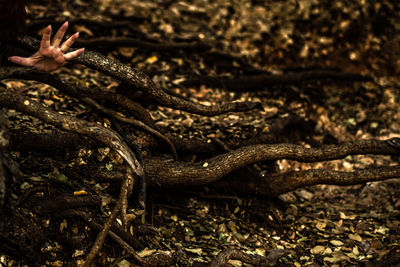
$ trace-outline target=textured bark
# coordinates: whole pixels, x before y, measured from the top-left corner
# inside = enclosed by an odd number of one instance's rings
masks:
[[[86,51],[79,57],[71,60],[71,62],[84,65],[104,73],[125,83],[130,86],[133,90],[142,89],[148,96],[161,105],[168,107],[202,115],[211,116],[222,114],[235,111],[235,112],[248,111],[260,107],[259,103],[245,102],[233,102],[220,105],[206,106],[188,101],[168,94],[161,88],[154,83],[150,78],[141,71],[121,63],[118,61],[104,56],[98,53],[90,51]],[[35,50],[39,45],[39,41],[35,39],[27,37],[19,38],[19,44],[31,50]]]
[[[269,253],[267,257],[265,257],[258,255],[250,255],[240,250],[231,248],[227,248],[219,253],[211,263],[209,267],[214,267],[225,266],[229,265],[228,260],[240,260],[241,262],[251,264],[255,266],[275,266],[278,259],[288,254],[290,252],[283,250],[277,250],[272,252],[274,253]]]
[[[172,160],[165,160],[154,158],[145,160],[145,171],[148,183],[153,185],[166,186],[204,185],[218,180],[225,176],[230,172],[261,161],[272,161],[282,159],[296,160],[303,162],[313,162],[337,159],[343,158],[349,155],[362,154],[399,154],[399,150],[389,145],[387,141],[367,140],[357,142],[345,143],[341,145],[334,145],[324,146],[320,148],[306,148],[300,145],[286,144],[262,144],[243,147],[198,163],[177,162]],[[394,167],[394,170],[382,174],[385,179],[397,177],[397,172],[399,167]],[[302,186],[319,183],[316,178],[311,174],[303,181],[310,181]],[[332,172],[327,180],[321,180],[331,183],[335,180],[336,173]],[[296,176],[293,176],[292,180],[296,180],[297,187],[301,186],[301,179],[297,180]],[[370,179],[377,180],[379,172],[374,172]],[[337,180],[339,184],[345,182],[337,176]],[[277,183],[276,186],[281,187],[285,185]],[[361,177],[363,182],[368,181]],[[358,179],[356,183],[362,182]]]
[[[91,87],[76,86],[75,84],[62,80],[57,75],[38,72],[32,69],[28,69],[23,67],[10,67],[6,68],[0,68],[0,79],[12,78],[28,80],[33,80],[47,84],[55,88],[63,93],[78,99],[82,99],[88,97],[103,102],[108,101],[116,105],[122,106],[124,108],[136,118],[141,121],[154,128],[156,127],[148,111],[139,104],[120,94],[103,90],[100,88],[91,86]]]
[[[115,149],[128,163],[140,178],[143,174],[143,169],[128,145],[126,145],[121,137],[113,131],[102,126],[96,123],[84,121],[71,116],[63,115],[45,108],[40,104],[27,98],[23,97],[3,88],[0,88],[0,105],[6,107],[18,110],[22,112],[27,113],[46,122],[57,126],[67,131],[73,132],[89,136],[108,146]]]
[[[111,174],[99,169],[89,174],[97,181],[103,178],[109,179],[114,176],[120,181],[120,191],[118,200],[103,227],[98,224],[91,225],[100,231],[83,265],[89,267],[102,247],[107,235],[110,236],[135,259],[136,263],[143,266],[159,264],[174,265],[177,257],[165,254],[155,255],[146,259],[140,258],[129,243],[111,229],[118,215],[121,217],[123,231],[127,232],[128,220],[127,212],[128,198],[133,190],[134,183],[139,184],[139,206],[145,211],[146,182],[152,186],[171,187],[200,186],[213,183],[217,186],[223,184],[229,189],[271,197],[306,186],[324,183],[328,184],[349,185],[381,180],[400,176],[400,166],[382,167],[346,172],[322,169],[281,173],[273,173],[263,176],[254,173],[234,179],[227,175],[252,164],[266,161],[271,162],[283,159],[294,160],[302,162],[314,162],[344,158],[349,155],[362,154],[375,154],[398,155],[400,151],[400,139],[395,138],[384,141],[370,140],[312,148],[291,144],[253,144],[273,140],[275,134],[283,131],[291,122],[278,121],[277,126],[271,135],[265,135],[261,138],[252,140],[244,147],[242,143],[228,144],[215,139],[213,146],[198,146],[211,158],[197,162],[189,162],[173,160],[168,157],[155,157],[148,153],[143,165],[136,157],[139,153],[127,144],[121,135],[96,123],[83,121],[74,117],[57,113],[28,98],[20,96],[9,90],[0,89],[0,106],[20,111],[54,125],[63,130],[86,136],[104,144],[117,151],[127,161],[126,170],[122,171],[115,167]],[[177,95],[172,95],[156,84],[141,71],[91,51],[87,51],[71,62],[85,65],[119,80],[131,90],[141,89],[148,98],[163,106],[208,116],[218,115],[232,111],[246,111],[259,107],[257,103],[245,102],[228,103],[223,105],[205,106],[190,101]],[[109,115],[127,124],[139,126],[164,140],[170,145],[172,153],[177,158],[174,144],[155,130],[150,129],[95,101],[102,101],[106,98],[112,103],[120,105],[155,128],[148,112],[139,104],[119,94],[106,92],[98,88],[81,88],[64,82],[54,75],[42,74],[23,68],[0,69],[0,79],[10,77],[36,80],[50,85],[94,107],[101,113]],[[253,76],[229,80],[203,80],[202,83],[236,89],[259,88],[273,84],[297,83],[309,79],[366,79],[366,77],[355,74],[328,72],[312,72],[282,76],[270,75]],[[266,257],[254,257],[237,250],[224,250],[211,265],[218,266],[226,264],[229,259],[237,259],[259,266],[268,266],[275,263]],[[56,198],[51,201],[44,201],[33,210],[39,213],[49,213],[64,209],[74,209],[82,207],[82,202],[75,198]],[[18,40],[19,44],[30,49],[38,49],[38,40],[25,37]],[[4,181],[0,170],[0,202],[4,197]],[[196,142],[188,142],[180,149],[192,152],[190,147]],[[52,145],[75,145],[71,142],[59,142]],[[88,200],[86,204],[99,204],[98,199]],[[217,154],[225,150],[229,152],[212,157],[213,150]],[[90,223],[90,218],[80,216],[85,220]],[[181,144],[180,139],[174,139],[175,143]],[[85,172],[90,170],[85,165]],[[112,123],[114,127],[119,123]]]
[[[376,167],[350,172],[344,172],[322,169],[262,175],[246,172],[229,176],[228,174],[257,162],[284,159],[289,159],[306,162],[312,162],[344,158],[348,155],[361,154],[384,154],[395,155],[399,154],[398,148],[393,146],[399,140],[395,138],[384,141],[370,140],[325,146],[318,148],[306,148],[297,145],[281,144],[265,144],[243,147],[198,163],[175,161],[169,158],[149,157],[144,161],[146,178],[148,186],[159,187],[175,187],[196,186],[215,183],[217,187],[231,188],[231,189],[244,194],[254,194],[272,197],[306,186],[320,184],[351,185],[400,177],[400,166],[384,167]],[[62,171],[77,179],[90,175],[100,181],[123,180],[125,176],[123,166],[114,166],[112,171],[101,169],[97,166],[85,165],[86,166],[63,169]]]
[[[364,184],[368,182],[379,181],[400,177],[400,166],[394,166],[392,167],[377,167],[358,170],[351,172],[346,172],[321,169],[317,170],[295,171],[268,177],[267,176],[261,185],[259,182],[255,181],[248,183],[249,192],[259,192],[259,194],[270,197],[277,196],[283,193],[289,192],[302,187],[319,184],[325,184],[346,186],[349,185]]]

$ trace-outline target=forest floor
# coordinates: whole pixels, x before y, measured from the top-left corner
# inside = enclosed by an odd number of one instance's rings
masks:
[[[302,1],[287,0],[279,1],[226,1],[222,0],[164,1],[109,0],[87,1],[46,1],[34,0],[28,6],[31,23],[42,20],[53,24],[53,30],[66,20],[71,20],[70,34],[79,31],[81,39],[123,36],[159,42],[198,40],[213,47],[209,53],[193,50],[173,50],[157,51],[148,47],[102,46],[87,47],[143,70],[157,83],[192,100],[206,105],[241,100],[261,102],[263,110],[206,117],[162,107],[148,106],[156,125],[176,135],[206,140],[217,138],[222,140],[234,137],[245,139],[266,131],[267,120],[287,114],[295,114],[315,124],[311,132],[300,133],[295,129],[286,142],[308,145],[335,143],[365,139],[386,139],[400,136],[400,45],[398,4],[394,1],[321,1],[316,0]],[[400,262],[400,179],[353,186],[320,185],[299,189],[272,199],[241,195],[209,187],[161,190],[149,188],[147,221],[158,231],[140,238],[146,248],[138,253],[143,257],[160,251],[171,252],[182,250],[184,255],[179,261],[178,266],[206,266],[224,248],[237,248],[254,255],[266,255],[275,249],[287,251],[287,255],[278,260],[277,266],[398,266]],[[234,77],[256,72],[282,73],[320,69],[338,69],[372,76],[372,81],[338,81],[334,79],[308,81],[287,85],[274,85],[251,91],[237,91],[204,85],[196,86],[184,86],[184,81],[195,75]],[[7,80],[6,84],[58,111],[89,117],[87,108],[51,87],[33,82]],[[277,168],[281,171],[321,168],[350,171],[371,166],[389,165],[400,161],[396,156],[368,156],[349,156],[342,160],[307,164],[285,160],[277,161]],[[67,66],[57,72],[64,78],[85,85],[94,84],[111,91],[119,85],[115,80],[80,66]],[[46,265],[57,266],[82,260],[87,251],[85,246],[67,252],[56,242],[49,242],[43,252]],[[23,129],[42,132],[53,131],[52,127],[12,110],[8,112],[12,129]],[[108,242],[97,262],[107,265],[130,266],[127,258],[115,244]],[[48,160],[48,168],[34,168],[23,170],[29,184],[41,183],[54,169]],[[88,236],[78,223],[58,219],[45,222],[65,232]],[[81,184],[81,190],[105,192],[109,184],[92,184],[89,179]],[[14,158],[23,165],[40,156],[14,152]],[[101,157],[102,150],[85,151],[81,158]],[[17,264],[17,260],[1,255],[0,262],[6,264]],[[100,21],[114,26],[95,25],[83,22],[86,19]],[[115,25],[117,21],[130,20],[131,28]],[[249,266],[239,261],[231,260],[232,266]],[[39,28],[29,34],[40,36]],[[257,168],[263,171],[265,166],[261,163]]]

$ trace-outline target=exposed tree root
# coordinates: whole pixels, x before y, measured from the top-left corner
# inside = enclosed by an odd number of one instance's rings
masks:
[[[63,81],[54,75],[40,73],[25,68],[16,67],[12,68],[0,68],[0,79],[13,78],[38,81],[49,85],[57,89],[66,94],[76,98],[113,117],[140,128],[151,133],[167,142],[174,153],[175,149],[171,141],[159,132],[153,122],[150,115],[143,107],[124,96],[110,92],[106,92],[98,88],[90,88],[78,87],[71,83]],[[110,100],[116,104],[126,108],[136,116],[141,121],[131,118],[123,116],[119,113],[108,108],[103,107],[93,100],[92,98],[104,101],[104,99]]]
[[[119,201],[114,207],[114,208],[103,227],[100,231],[90,251],[86,257],[83,267],[89,267],[96,256],[100,250],[110,229],[113,222],[117,217],[120,211],[121,207],[121,203]]]
[[[142,244],[128,234],[128,199],[132,192],[134,185],[139,189],[138,195],[140,208],[145,211],[146,193],[146,185],[168,187],[200,186],[212,183],[217,186],[224,183],[231,189],[271,197],[306,186],[324,183],[328,184],[349,185],[387,179],[400,176],[400,166],[382,167],[345,172],[319,169],[281,173],[272,173],[264,177],[256,175],[244,176],[233,180],[228,174],[259,162],[286,159],[304,162],[312,162],[341,159],[349,155],[362,154],[375,154],[396,155],[400,153],[400,139],[395,138],[384,141],[369,140],[311,148],[290,144],[264,144],[278,141],[278,135],[289,125],[295,124],[308,125],[305,120],[293,117],[288,119],[276,118],[275,124],[270,133],[245,141],[229,140],[223,143],[216,138],[212,144],[206,144],[190,140],[183,141],[161,133],[154,123],[148,111],[128,97],[114,92],[108,92],[96,87],[82,88],[61,80],[57,76],[39,73],[23,68],[0,69],[0,79],[13,78],[31,79],[45,83],[93,107],[98,111],[118,121],[137,127],[146,133],[140,142],[157,147],[159,143],[147,140],[155,137],[167,145],[175,159],[148,156],[142,161],[140,150],[128,145],[129,140],[115,121],[111,122],[117,127],[119,134],[96,123],[84,121],[74,117],[60,114],[45,108],[40,104],[6,89],[0,88],[0,106],[17,110],[72,133],[70,141],[68,134],[62,133],[57,137],[33,135],[29,138],[37,138],[46,147],[45,152],[53,152],[51,147],[82,145],[80,136],[93,140],[83,145],[94,146],[99,142],[113,149],[120,154],[127,164],[115,167],[111,172],[87,165],[84,170],[74,170],[75,177],[86,171],[97,181],[111,178],[118,179],[120,184],[119,197],[103,226],[97,222],[88,214],[76,209],[100,204],[100,199],[95,197],[84,197],[80,198],[64,196],[44,200],[31,210],[39,214],[57,213],[67,216],[78,216],[88,225],[100,232],[86,257],[84,266],[90,266],[102,247],[107,236],[119,244],[133,259],[139,266],[170,266],[176,263],[180,253],[172,254],[158,254],[145,258],[140,257],[135,250],[142,248]],[[206,106],[195,103],[178,95],[173,95],[160,87],[141,71],[91,51],[87,51],[71,62],[85,65],[119,80],[131,90],[142,90],[148,98],[163,106],[208,116],[212,116],[233,111],[246,111],[259,107],[258,103],[246,102],[227,103],[222,105]],[[318,79],[355,80],[366,80],[370,78],[361,75],[338,72],[331,70],[322,70],[280,75],[264,75],[243,77],[234,79],[204,78],[187,82],[226,87],[233,90],[260,89],[273,84],[286,84]],[[228,249],[221,252],[212,262],[210,266],[225,266],[231,258],[258,266],[272,266],[287,252],[281,251],[270,252],[267,257],[249,255],[237,249]],[[91,44],[106,44],[147,45],[151,50],[164,49],[199,49],[199,44],[173,43],[169,46],[144,42],[140,43],[134,39],[107,39],[91,40]],[[200,151],[210,158],[196,163],[177,160],[177,150],[194,153]],[[37,49],[38,41],[32,38],[26,37],[19,39],[19,45],[32,50]],[[5,184],[4,174],[0,165],[0,206],[4,200]],[[128,117],[106,106],[108,101],[123,108],[135,118]],[[12,148],[19,148],[15,144],[20,137],[12,136]],[[30,196],[24,194],[16,205],[23,203]],[[122,227],[116,227],[115,220],[120,216]],[[2,147],[0,141],[0,164]],[[44,188],[33,188],[32,192]],[[5,239],[10,240],[11,235]]]
[[[264,184],[259,188],[255,183],[249,183],[249,187],[253,188],[252,192],[258,192],[262,195],[271,196],[277,196],[283,193],[289,192],[306,186],[320,184],[343,185],[343,186],[361,184],[374,181],[380,181],[388,179],[400,177],[400,166],[389,167],[386,166],[382,167],[376,167],[353,171],[354,172],[346,172],[320,169],[303,171],[295,171],[271,176],[269,181],[268,177],[264,180]]]
[[[126,217],[127,197],[131,194],[133,187],[134,183],[134,179],[131,172],[132,168],[128,168],[127,167],[128,171],[122,183],[119,197],[118,201],[106,222],[101,230],[98,235],[91,249],[86,258],[83,267],[89,267],[94,259],[97,255],[100,250],[111,227],[120,212],[122,218],[124,230],[126,231]],[[130,253],[139,264],[143,264],[140,257],[139,258],[130,246],[126,246],[125,249],[128,249],[128,253]],[[144,209],[145,207],[145,199],[139,199],[139,202]],[[125,246],[125,242],[121,244]],[[141,195],[138,197],[142,197]]]
[[[143,176],[143,169],[129,147],[123,141],[121,137],[111,130],[104,127],[96,123],[88,122],[81,120],[71,116],[63,115],[45,108],[40,104],[25,97],[20,96],[10,91],[2,88],[0,94],[0,105],[11,109],[15,109],[27,114],[31,115],[46,122],[57,126],[65,130],[89,136],[114,149],[126,160],[138,176]]]
[[[356,154],[387,154],[396,155],[400,153],[397,147],[393,147],[392,143],[398,139],[394,138],[385,141],[369,140],[326,146],[319,148],[306,148],[298,145],[278,144],[268,145],[268,144],[243,147],[198,163],[191,163],[162,158],[145,158],[145,170],[147,181],[150,186],[174,187],[203,185],[215,182],[234,171],[257,162],[284,159],[291,159],[306,162],[312,162],[337,159]],[[328,170],[311,170],[268,175],[264,177],[249,177],[245,180],[229,180],[225,185],[238,189],[244,193],[254,193],[271,197],[305,186],[323,183],[327,184],[348,185],[388,179],[400,176],[400,170],[398,166],[392,167],[378,167],[352,172],[343,172]],[[116,167],[113,171],[101,170],[97,167],[86,166],[80,170],[67,170],[73,177],[92,175],[100,180],[121,180],[124,176],[123,171]]]
[[[63,154],[70,149],[74,150],[80,147],[92,148],[99,143],[87,137],[72,133],[47,133],[43,134],[33,133],[29,133],[13,130],[10,134],[10,145],[12,150],[23,151],[32,151],[44,153],[49,153],[53,155],[59,153]],[[239,139],[234,139],[224,140],[226,145],[233,150],[241,147],[250,145],[276,143],[280,141],[284,142],[285,135],[283,133],[287,127],[295,127],[301,131],[304,127],[309,132],[308,128],[312,128],[313,123],[297,116],[290,115],[277,118],[271,120],[269,133],[264,133],[245,140]],[[179,152],[186,153],[201,153],[205,155],[214,155],[223,152],[220,146],[215,142],[206,142],[192,138],[182,138],[175,136],[169,135],[168,138],[173,144]],[[152,150],[162,148],[163,143],[156,139],[152,135],[142,134],[138,134],[135,140],[144,150]],[[127,137],[126,139],[128,143],[134,141]],[[163,139],[160,135],[162,141]]]
[[[305,162],[313,162],[330,160],[343,158],[349,155],[362,154],[399,154],[399,150],[393,147],[387,141],[369,140],[368,140],[335,145],[323,146],[320,148],[306,148],[300,145],[286,144],[262,144],[243,147],[198,163],[176,162],[177,161],[153,158],[145,160],[145,170],[148,183],[153,185],[168,186],[204,185],[215,181],[225,176],[230,172],[261,161],[272,161],[282,159],[287,159]],[[386,177],[397,177],[393,174]]]
[[[43,200],[41,200],[39,204],[34,207],[33,208],[35,212],[42,214],[58,212],[66,211],[66,210],[79,208],[83,207],[94,206],[100,207],[101,203],[101,199],[96,196],[57,196],[59,197],[54,197]]]
[[[168,138],[163,135],[158,131],[154,129],[140,121],[136,120],[132,118],[128,118],[123,116],[119,113],[111,109],[104,107],[100,105],[90,98],[84,98],[83,101],[88,104],[94,107],[101,112],[111,116],[116,119],[122,122],[133,125],[145,130],[150,133],[159,138],[167,143],[175,159],[179,159],[174,145]]]
[[[12,108],[31,115],[51,124],[61,127],[65,130],[87,135],[113,148],[125,159],[132,170],[139,179],[144,180],[144,174],[142,165],[138,161],[128,145],[124,143],[121,137],[112,131],[97,124],[80,120],[74,117],[63,115],[46,109],[41,105],[27,98],[22,97],[9,91],[1,87],[0,98],[0,105],[5,107]],[[97,254],[103,243],[111,224],[108,223],[114,221],[119,212],[124,208],[126,208],[127,198],[129,196],[133,186],[133,177],[130,175],[126,175],[122,184],[119,201],[110,217],[97,239],[86,259],[85,265],[89,266],[93,259]],[[144,208],[145,195],[139,195],[139,202]],[[125,209],[122,213],[122,217],[126,217]],[[143,180],[140,184],[143,186],[147,185]],[[145,189],[141,189],[140,193],[145,192]]]
[[[0,79],[12,78],[38,81],[47,84],[68,95],[78,99],[81,99],[85,97],[89,97],[95,100],[102,101],[102,102],[109,101],[116,105],[123,107],[136,118],[140,120],[154,128],[156,127],[154,124],[148,111],[139,104],[124,96],[113,92],[108,92],[97,87],[89,87],[77,86],[70,82],[65,81],[53,74],[40,73],[34,70],[20,67],[10,67],[6,68],[0,68]]]
[[[156,85],[148,76],[138,69],[132,68],[113,59],[104,56],[95,52],[87,51],[79,57],[71,61],[71,62],[85,65],[93,69],[97,70],[121,81],[132,87],[132,90],[141,89],[155,101],[161,105],[168,107],[202,115],[211,116],[222,114],[229,112],[235,112],[248,111],[260,107],[259,103],[245,102],[237,102],[227,103],[220,105],[206,106],[184,100],[184,99],[169,95],[161,88]],[[38,40],[27,37],[19,38],[19,44],[31,50],[35,50],[38,46]]]
[[[136,29],[132,20],[118,20],[108,21],[84,19],[86,18],[74,19],[70,18],[69,23],[72,24],[82,24],[93,27],[110,28],[129,28],[131,33],[136,33],[137,38],[125,37],[102,37],[86,39],[78,39],[75,43],[76,46],[91,47],[100,47],[121,46],[140,47],[138,48],[154,51],[165,51],[169,52],[179,50],[186,50],[193,51],[191,50],[201,51],[210,49],[210,46],[200,41],[186,42],[174,42],[170,41],[168,42],[157,40],[146,35],[142,32],[138,32],[138,29]],[[57,26],[57,24],[62,25],[65,21],[59,22],[47,19],[39,19],[31,22],[28,27],[35,30],[30,32],[35,32],[36,29],[43,28],[50,24]],[[137,18],[135,20],[141,20],[143,19]]]
[[[114,224],[108,232],[108,235],[126,251],[131,256],[135,263],[141,266],[169,266],[174,265],[181,255],[181,251],[174,254],[166,254],[158,253],[153,255],[146,258],[142,258],[135,252],[134,247],[138,248],[142,247],[139,241],[135,239],[132,240],[132,236],[128,235],[126,237],[126,232],[119,230]],[[103,226],[95,222],[92,217],[88,214],[84,212],[80,211],[70,211],[64,215],[71,216],[75,216],[79,217],[84,220],[86,224],[98,231],[102,231]],[[125,239],[129,238],[130,242]]]
[[[209,267],[214,267],[227,266],[229,260],[239,260],[244,263],[251,264],[255,266],[274,266],[279,258],[284,256],[289,253],[283,250],[275,251],[269,253],[267,257],[262,256],[258,255],[250,255],[242,251],[237,249],[227,248],[219,253],[211,263]]]
[[[314,70],[312,71],[306,71],[298,73],[272,74],[267,74],[252,76],[247,76],[235,78],[225,78],[205,76],[189,79],[183,82],[182,85],[186,86],[190,86],[204,84],[213,87],[217,87],[226,88],[230,90],[263,90],[267,87],[275,85],[295,84],[306,81],[329,79],[335,80],[368,81],[373,78],[356,73],[346,73],[338,71],[328,70]]]
[[[131,245],[127,243],[124,239],[113,231],[109,229],[108,234],[108,235],[126,251],[128,252],[130,256],[134,259],[137,264],[143,265],[144,263],[143,258],[142,260],[134,250]],[[68,214],[68,215],[73,216],[77,216],[84,220],[89,226],[95,229],[100,232],[103,228],[103,226],[93,221],[93,220],[89,215],[84,212],[77,211],[73,211]]]

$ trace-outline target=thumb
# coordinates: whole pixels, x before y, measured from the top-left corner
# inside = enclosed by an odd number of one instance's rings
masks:
[[[12,56],[8,58],[9,61],[16,64],[29,67],[33,65],[30,59],[31,58],[27,58],[16,56]]]

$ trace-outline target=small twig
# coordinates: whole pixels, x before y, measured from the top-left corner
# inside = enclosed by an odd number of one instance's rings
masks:
[[[126,168],[126,176],[130,177],[127,180],[128,184],[123,186],[126,186],[126,190],[124,190],[122,191],[121,200],[121,214],[122,226],[125,231],[127,231],[127,213],[126,211],[128,207],[128,198],[131,193],[133,188],[134,180],[131,168],[128,165]]]
[[[121,207],[121,205],[119,201],[114,207],[114,208],[102,229],[100,231],[91,249],[84,262],[83,267],[90,267],[92,262],[97,255],[101,248],[113,222],[114,222],[118,215]]]
[[[118,202],[115,206],[111,214],[105,224],[103,228],[98,235],[95,242],[92,247],[84,263],[84,267],[89,267],[91,263],[101,248],[103,244],[107,234],[114,221],[117,217],[119,212],[124,208],[126,208],[127,204],[127,198],[132,190],[134,182],[134,179],[130,170],[125,177],[122,183]],[[126,220],[126,210],[121,212],[122,216],[125,216],[124,220]]]
[[[116,242],[126,251],[128,252],[130,256],[132,256],[136,263],[142,265],[146,264],[145,263],[145,262],[135,251],[131,246],[112,230],[108,230],[108,235]],[[101,231],[103,227],[99,224],[95,222],[92,218],[90,218],[88,214],[84,212],[80,211],[72,211],[68,213],[74,216],[78,216],[84,220],[89,226],[99,231]]]
[[[108,232],[109,232],[110,228],[120,212],[123,206],[126,203],[129,192],[131,190],[134,183],[132,175],[126,175],[124,180],[122,183],[118,202],[115,206],[111,214],[107,220],[103,228],[98,235],[95,242],[85,260],[84,267],[89,267],[91,263],[101,248],[103,244]]]

